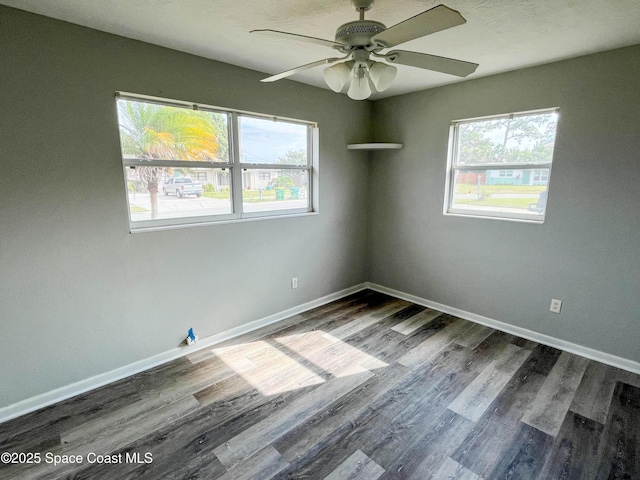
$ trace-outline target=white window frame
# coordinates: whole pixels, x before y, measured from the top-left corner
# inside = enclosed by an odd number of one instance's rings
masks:
[[[522,214],[511,212],[496,212],[484,210],[467,209],[459,206],[455,207],[453,205],[456,171],[461,170],[475,172],[484,172],[488,170],[500,170],[499,174],[502,179],[503,170],[506,178],[512,170],[537,170],[548,169],[547,193],[550,185],[552,161],[547,163],[499,163],[468,165],[457,165],[459,138],[459,126],[466,123],[472,123],[481,121],[502,119],[539,114],[559,113],[559,108],[550,108],[519,112],[464,119],[452,121],[450,126],[445,186],[444,206],[443,213],[445,215],[501,220],[528,223],[543,224],[545,219],[547,202],[543,214]]]
[[[188,216],[175,218],[142,220],[132,220],[128,194],[126,195],[130,232],[167,229],[243,221],[257,219],[311,214],[318,211],[319,131],[318,124],[314,122],[201,104],[131,93],[116,92],[116,101],[120,99],[193,109],[227,115],[228,125],[229,162],[213,162],[174,160],[155,160],[128,158],[122,157],[126,193],[127,187],[127,169],[139,166],[146,166],[212,169],[216,175],[218,170],[229,170],[229,182],[232,213],[202,216]],[[295,165],[268,163],[248,163],[240,161],[239,116],[253,117],[304,125],[308,128],[307,139],[307,165]],[[308,177],[307,206],[303,208],[289,208],[256,212],[243,212],[242,171],[247,169],[258,170],[299,170],[307,171]]]

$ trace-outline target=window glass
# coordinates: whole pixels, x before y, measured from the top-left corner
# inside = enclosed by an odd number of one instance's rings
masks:
[[[118,106],[122,152],[125,158],[219,162],[229,162],[228,139],[228,118],[227,114],[145,102],[119,99]]]
[[[117,105],[121,146],[131,230],[236,219],[258,216],[312,212],[311,178],[317,183],[317,175],[312,175],[317,134],[312,123],[250,114],[159,99],[138,98],[128,95],[118,97]],[[239,139],[235,147],[230,138]]]
[[[307,170],[288,169],[284,170],[266,169],[245,169],[242,174],[243,180],[243,211],[248,212],[254,212],[297,209],[307,210],[310,201],[308,193],[309,187],[309,179]]]
[[[254,164],[280,164],[304,166],[309,164],[308,142],[309,134],[307,125],[269,119],[246,116],[239,116],[239,123],[240,151],[241,163]]]
[[[557,109],[544,111],[529,112],[453,122],[451,130],[452,139],[447,180],[448,184],[445,213],[542,222],[546,212],[548,191],[557,125]]]
[[[215,168],[205,168],[201,169],[187,168],[137,166],[127,168],[127,186],[131,222],[148,220],[181,218],[186,216],[191,217],[214,216],[232,213],[231,195],[228,183],[220,181],[229,175],[228,171]],[[203,180],[196,179],[203,176],[207,177]]]

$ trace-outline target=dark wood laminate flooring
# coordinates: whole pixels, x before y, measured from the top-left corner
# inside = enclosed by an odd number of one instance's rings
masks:
[[[40,463],[0,465],[0,478],[155,479],[364,479],[640,479],[640,376],[375,292],[364,291],[237,338],[0,425],[0,452],[39,453]],[[69,464],[72,455],[82,462]]]

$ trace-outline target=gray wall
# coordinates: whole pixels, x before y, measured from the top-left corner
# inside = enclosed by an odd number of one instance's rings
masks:
[[[417,296],[640,362],[640,48],[636,46],[480,79],[374,102],[375,139],[402,142],[406,146],[398,152],[375,153],[372,163],[370,181],[369,280]],[[442,216],[449,127],[451,120],[559,106],[560,115],[545,224],[541,225]],[[551,298],[564,300],[561,316],[548,312]]]
[[[365,155],[348,152],[345,144],[369,139],[370,102],[352,102],[346,96],[288,81],[268,85],[258,82],[265,75],[0,6],[0,231],[0,407],[177,347],[191,325],[202,338],[366,281],[367,183],[369,164]],[[130,234],[120,153],[114,93],[120,90],[315,121],[320,125],[320,214],[313,216]],[[288,284],[292,276],[299,277],[299,290],[292,291]]]

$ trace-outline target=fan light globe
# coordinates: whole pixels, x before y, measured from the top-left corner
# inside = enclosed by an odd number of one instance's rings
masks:
[[[397,69],[396,67],[379,62],[375,62],[369,69],[369,75],[377,92],[382,92],[388,88],[396,77]]]
[[[340,93],[345,84],[348,79],[350,72],[349,66],[345,63],[338,63],[338,64],[328,67],[324,70],[323,74],[325,81],[330,88],[334,91]]]
[[[365,74],[359,77],[355,75],[352,80],[347,94],[351,99],[356,100],[363,100],[367,98],[372,94],[368,78]]]

